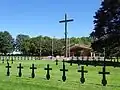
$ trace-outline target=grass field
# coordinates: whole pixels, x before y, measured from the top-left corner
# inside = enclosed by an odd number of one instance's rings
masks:
[[[67,63],[66,62],[66,67],[68,70],[68,72],[66,74],[67,78],[66,82],[64,82],[61,80],[62,72],[60,72],[60,70],[62,67],[62,62],[60,62],[58,66],[56,66],[54,61],[47,60],[41,61],[37,60],[35,61],[30,60],[22,61],[15,61],[14,64],[9,64],[13,67],[9,70],[11,71],[11,75],[9,76],[10,77],[6,76],[6,67],[5,69],[6,63],[4,64],[0,63],[0,90],[120,90],[120,68],[107,67],[107,71],[111,72],[110,73],[110,75],[107,75],[107,79],[108,83],[106,87],[103,87],[101,84],[102,75],[99,75],[98,72],[103,70],[102,69],[101,67],[88,66],[87,68],[85,65],[85,70],[88,70],[88,72],[89,73],[85,74],[86,82],[83,84],[81,84],[79,80],[80,80],[80,73],[77,72],[78,68],[77,65],[73,64],[73,66],[71,66]],[[51,79],[50,80],[46,80],[46,72],[44,69],[48,63],[49,65],[50,63],[50,67],[52,67],[52,71],[50,71],[51,77]],[[31,77],[31,70],[29,69],[32,63],[34,63],[36,67],[37,65],[37,70],[35,70],[36,76],[33,80]],[[20,79],[20,77],[18,77],[18,69],[16,68],[20,62],[24,68],[22,71],[23,75]]]

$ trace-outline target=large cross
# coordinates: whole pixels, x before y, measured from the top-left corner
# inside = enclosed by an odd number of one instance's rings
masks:
[[[107,82],[106,78],[106,74],[110,74],[110,72],[106,72],[105,66],[103,66],[103,71],[98,73],[103,75],[102,83],[104,87],[105,85],[106,87]]]
[[[21,69],[23,69],[23,66],[21,66],[21,62],[17,68],[19,69],[19,74],[18,72],[20,78],[22,75]]]
[[[67,20],[67,14],[65,14],[65,20],[59,21],[59,23],[65,23],[65,57],[67,57],[67,23],[73,21],[73,19],[71,19]]]
[[[7,69],[7,76],[10,76],[10,71],[9,70],[11,67],[9,64],[8,62],[6,67]]]
[[[81,78],[80,79],[81,83],[84,83],[85,82],[84,73],[87,73],[89,71],[84,71],[84,66],[81,66],[81,70],[78,70],[78,72],[81,72]]]
[[[49,64],[47,64],[47,68],[45,68],[43,69],[48,71],[47,72],[46,77],[48,81],[50,78],[50,72],[49,71],[53,69],[51,68],[49,68]]]
[[[32,69],[32,74],[31,75],[33,79],[35,76],[34,70],[37,69],[34,65],[33,63],[31,68],[30,66],[30,69]]]
[[[66,80],[66,77],[65,72],[69,70],[67,69],[65,69],[65,65],[63,61],[63,69],[61,69],[59,70],[64,72],[63,73],[62,79],[65,83]]]

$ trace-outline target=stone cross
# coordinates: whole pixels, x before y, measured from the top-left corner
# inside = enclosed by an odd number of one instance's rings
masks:
[[[110,74],[110,72],[106,72],[106,69],[104,65],[103,68],[102,72],[100,72],[98,73],[103,75],[102,82],[103,86],[106,86],[107,82],[106,78],[106,74]]]
[[[48,71],[47,72],[46,77],[48,81],[50,78],[50,70],[52,70],[52,68],[49,68],[49,64],[47,64],[47,68],[45,68],[43,69]]]
[[[67,23],[73,21],[73,19],[71,19],[67,20],[67,14],[65,14],[65,20],[59,21],[59,23],[65,23],[65,57],[67,57]]]
[[[7,76],[10,76],[10,69],[11,67],[8,62],[6,67],[7,69]]]
[[[34,78],[35,77],[35,73],[34,70],[37,69],[34,65],[34,64],[31,65],[33,66],[29,68],[33,70],[32,71],[31,77]]]
[[[63,69],[60,69],[60,71],[63,71],[63,74],[62,79],[64,83],[66,81],[66,77],[65,72],[69,70],[67,69],[65,69],[65,65],[63,61]]]
[[[81,66],[81,70],[78,70],[78,72],[81,72],[81,78],[80,79],[81,83],[84,83],[85,82],[84,73],[88,73],[89,72],[84,70],[84,66]]]
[[[19,69],[19,71],[18,76],[21,77],[22,75],[21,69],[23,69],[23,66],[21,66],[21,62],[17,68]]]

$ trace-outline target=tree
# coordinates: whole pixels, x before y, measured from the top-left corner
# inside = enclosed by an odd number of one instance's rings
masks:
[[[101,6],[97,12],[95,14],[94,19],[95,17],[94,23],[95,25],[94,30],[91,34],[91,36],[94,40],[94,41],[91,46],[92,47],[94,51],[101,52],[103,52],[104,47],[105,49],[107,57],[108,56],[112,55],[116,55],[116,53],[112,51],[116,50],[115,51],[119,50],[118,51],[120,52],[119,46],[120,44],[120,22],[119,24],[120,20],[120,0],[104,0],[103,2],[102,0]],[[120,53],[117,52],[117,55],[120,54]]]
[[[0,32],[0,52],[6,55],[7,53],[11,53],[14,49],[14,40],[10,34],[9,32],[5,31],[4,32]]]
[[[16,41],[16,50],[21,51],[22,49],[22,45],[24,41],[30,39],[28,35],[19,34],[18,36],[17,34]]]

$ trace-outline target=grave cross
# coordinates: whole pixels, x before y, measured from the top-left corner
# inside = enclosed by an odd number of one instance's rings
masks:
[[[13,57],[11,60],[11,61],[13,65],[13,60],[14,62]]]
[[[67,14],[65,14],[65,20],[59,21],[59,23],[65,23],[65,57],[67,57],[67,23],[73,21],[73,19],[71,19],[67,20]]]
[[[114,63],[113,61],[114,65],[114,69],[116,66],[116,61],[114,57]]]
[[[112,58],[113,60],[112,55],[110,58],[110,59],[112,63]]]
[[[4,63],[4,58],[2,58],[2,63]]]
[[[84,71],[84,66],[81,66],[81,70],[78,70],[78,72],[81,72],[81,78],[80,79],[81,83],[84,83],[85,82],[84,73],[88,73],[88,71]]]
[[[86,66],[88,66],[89,62],[89,57],[87,55]]]
[[[54,60],[56,61],[56,65],[58,65],[58,59]]]
[[[50,72],[49,71],[53,69],[51,68],[49,68],[49,64],[47,64],[47,68],[45,68],[43,69],[48,71],[47,72],[46,77],[48,81],[50,78]]]
[[[117,58],[117,64],[119,61],[119,57],[117,55],[116,60]]]
[[[103,71],[98,73],[103,75],[102,83],[104,87],[105,85],[106,87],[107,82],[106,78],[106,74],[110,74],[110,72],[106,72],[106,69],[104,65],[103,67]]]
[[[34,64],[31,65],[33,66],[29,68],[32,69],[32,74],[31,75],[33,79],[35,76],[34,69],[38,69],[34,66]]]
[[[62,79],[65,83],[66,79],[65,71],[68,71],[68,69],[65,69],[65,64],[63,62],[63,69],[61,69],[59,70],[64,72],[63,73]]]
[[[21,66],[21,62],[17,68],[19,69],[19,73],[18,74],[20,78],[22,75],[21,69],[23,69],[23,66]]]
[[[72,66],[72,58],[70,61],[70,66]]]
[[[98,56],[98,63],[100,60],[100,56]]]
[[[80,65],[80,61],[78,55],[77,57],[77,63],[79,67]]]
[[[9,63],[9,59],[7,59],[7,63]]]
[[[10,70],[9,70],[11,67],[9,64],[8,62],[6,67],[7,69],[7,76],[10,76]]]

